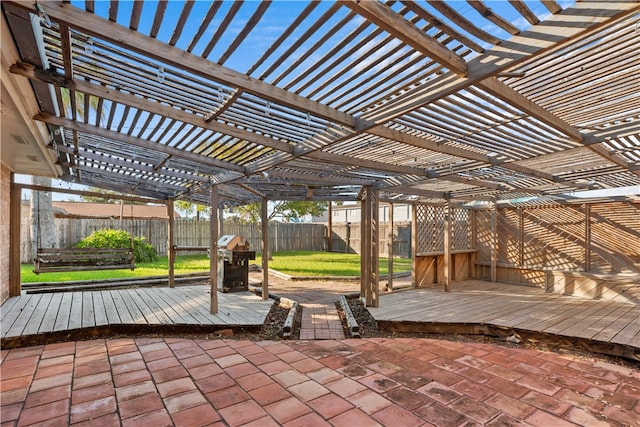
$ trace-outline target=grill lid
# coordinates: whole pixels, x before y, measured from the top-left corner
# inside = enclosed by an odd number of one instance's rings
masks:
[[[219,238],[217,243],[218,249],[221,250],[233,251],[237,249],[244,250],[248,249],[248,244],[244,238],[238,235],[224,235]]]

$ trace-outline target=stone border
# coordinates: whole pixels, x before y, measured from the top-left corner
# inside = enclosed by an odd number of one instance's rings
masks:
[[[339,299],[340,304],[345,316],[347,323],[349,332],[352,338],[360,338],[359,327],[357,321],[350,308],[345,296],[341,295]]]

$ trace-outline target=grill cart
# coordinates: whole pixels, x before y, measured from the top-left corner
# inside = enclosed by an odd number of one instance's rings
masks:
[[[248,278],[249,260],[255,260],[255,251],[249,251],[249,244],[245,239],[237,235],[222,235],[217,243],[218,253],[218,287],[223,293],[232,292],[248,291]]]

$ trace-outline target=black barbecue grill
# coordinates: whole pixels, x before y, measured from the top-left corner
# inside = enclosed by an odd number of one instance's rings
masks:
[[[218,255],[218,288],[223,292],[233,292],[248,291],[248,269],[250,260],[255,260],[255,251],[250,251],[248,242],[240,236],[236,235],[224,235],[217,241]]]

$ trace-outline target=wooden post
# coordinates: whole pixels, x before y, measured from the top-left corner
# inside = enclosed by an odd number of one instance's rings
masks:
[[[524,255],[524,240],[525,236],[524,229],[524,208],[518,208],[518,215],[519,223],[518,230],[519,234],[518,239],[518,251],[519,267],[523,267],[525,258]]]
[[[584,271],[589,273],[591,265],[591,220],[590,222],[591,214],[591,205],[586,203],[584,207],[585,219],[585,230],[584,249],[585,253],[584,260]]]
[[[328,230],[327,245],[327,251],[332,253],[333,249],[332,224],[332,203],[330,200],[328,203],[328,217],[327,226]]]
[[[9,296],[20,296],[21,292],[21,265],[20,261],[21,237],[21,187],[15,183],[15,175],[12,171],[10,175],[9,220]]]
[[[367,306],[375,307],[379,307],[379,193],[377,189],[369,188],[368,194],[370,201],[370,234],[370,251],[369,249],[370,259],[369,267],[370,273],[370,278],[369,282],[370,288],[370,296],[371,302]]]
[[[416,274],[416,262],[417,240],[417,232],[418,228],[417,219],[417,206],[415,203],[411,205],[412,212],[411,213],[411,247],[412,267],[411,271],[412,279],[411,283],[413,289],[417,287]]]
[[[224,234],[224,206],[220,206],[218,209],[218,224],[219,229],[218,232],[219,236],[225,235]],[[212,213],[213,211],[213,205],[212,207]]]
[[[471,248],[469,249],[477,250],[477,212],[475,209],[471,209],[469,213],[470,213],[469,218],[471,222],[471,243],[470,241]],[[469,277],[474,279],[478,277],[477,273],[476,264],[476,252],[472,252],[470,256],[469,263],[469,267],[468,271]]]
[[[450,197],[447,193],[445,205],[444,224],[444,231],[443,229],[444,237],[444,288],[447,293],[451,290],[451,208]]]
[[[393,245],[394,237],[394,219],[393,212],[394,208],[393,203],[389,203],[389,215],[388,228],[389,226],[388,235],[388,239],[387,243],[388,247],[388,290],[393,292],[393,265],[394,249]]]
[[[212,185],[210,189],[210,205],[212,214],[210,218],[210,243],[209,241],[210,259],[210,313],[215,315],[218,311],[218,257],[217,242],[219,239],[219,225],[217,220],[213,214],[218,207],[218,189],[217,185]],[[220,213],[223,210],[219,209]]]
[[[497,282],[497,244],[498,240],[497,233],[497,199],[494,198],[491,213],[491,282]]]
[[[361,243],[360,247],[361,267],[361,297],[365,297],[365,303],[368,307],[371,299],[370,292],[370,263],[371,259],[370,254],[371,235],[370,220],[370,207],[371,200],[369,195],[370,191],[369,187],[363,187],[363,197],[361,200],[361,219],[360,223],[361,231]]]
[[[269,247],[268,209],[268,200],[263,197],[261,205],[261,213],[262,235],[262,270],[263,274],[262,285],[262,299],[267,301],[268,297],[268,269]]]
[[[175,258],[176,254],[174,248],[174,199],[168,199],[166,203],[167,204],[168,224],[167,247],[168,245],[168,280],[170,289],[175,287],[175,275],[174,270]]]

